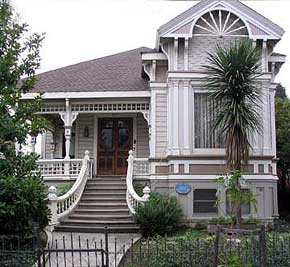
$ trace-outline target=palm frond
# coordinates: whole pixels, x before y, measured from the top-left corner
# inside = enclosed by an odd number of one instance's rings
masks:
[[[218,131],[225,137],[226,153],[227,159],[230,166],[236,168],[240,169],[242,161],[247,161],[249,152],[251,146],[249,141],[254,132],[261,132],[261,119],[260,121],[262,92],[261,88],[257,82],[260,72],[260,52],[254,47],[250,41],[238,41],[228,47],[217,46],[214,52],[208,54],[207,63],[204,67],[209,73],[204,85],[209,91],[209,98],[214,101],[215,114],[213,128]]]

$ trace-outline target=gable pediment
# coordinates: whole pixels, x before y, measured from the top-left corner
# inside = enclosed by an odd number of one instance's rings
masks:
[[[241,29],[245,28],[250,39],[263,39],[280,40],[285,31],[282,28],[244,4],[237,0],[228,1],[222,0],[211,1],[211,0],[200,1],[200,2],[194,6],[160,27],[158,31],[158,38],[165,37],[171,37],[176,38],[180,37],[187,38],[191,38],[194,30],[194,27],[199,28],[197,33],[220,34],[222,31],[227,29],[227,33],[231,34],[235,33],[240,35],[240,32],[246,33]],[[238,18],[240,25],[233,19],[234,17]],[[235,29],[230,23],[234,23]],[[229,15],[230,19],[226,20]]]

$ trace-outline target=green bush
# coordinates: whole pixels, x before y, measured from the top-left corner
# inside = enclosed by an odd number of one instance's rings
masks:
[[[14,166],[17,166],[17,173],[11,174],[3,175],[4,170],[9,169],[9,165],[12,164],[12,161],[6,160],[1,160],[0,169],[0,234],[8,234],[19,235],[25,238],[30,238],[33,234],[34,225],[32,224],[35,222],[39,223],[40,229],[42,229],[48,224],[47,189],[39,174],[34,172],[35,166],[35,158],[32,154],[25,156],[21,156],[14,158]]]
[[[156,193],[151,195],[149,201],[145,202],[144,205],[140,205],[136,210],[136,214],[135,216],[137,224],[139,224],[144,235],[161,235],[172,232],[179,226],[180,220],[182,216],[182,210],[175,197],[165,196]]]

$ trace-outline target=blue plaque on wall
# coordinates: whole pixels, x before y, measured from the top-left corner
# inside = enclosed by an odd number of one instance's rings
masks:
[[[191,188],[192,189],[190,185],[188,184],[177,184],[175,188],[175,189],[177,193],[182,195],[186,195],[191,192]]]

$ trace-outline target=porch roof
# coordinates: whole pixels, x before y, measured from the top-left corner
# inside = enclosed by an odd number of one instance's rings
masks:
[[[39,80],[34,89],[30,91],[31,93],[42,92],[40,93],[61,92],[96,92],[129,91],[140,91],[149,90],[147,79],[142,76],[142,66],[141,53],[154,50],[146,47],[141,47],[139,48],[100,58],[76,64],[39,74],[36,76]]]

